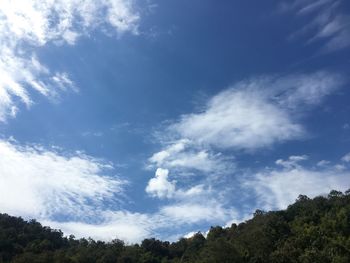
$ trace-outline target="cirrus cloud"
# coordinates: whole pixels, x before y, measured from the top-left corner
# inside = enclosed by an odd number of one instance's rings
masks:
[[[89,218],[95,214],[94,210],[91,206],[97,206],[104,201],[109,201],[114,200],[117,204],[118,198],[118,194],[121,194],[124,181],[115,176],[111,177],[103,174],[113,167],[109,164],[77,152],[75,155],[66,156],[39,146],[20,146],[13,142],[0,140],[0,153],[2,157],[0,159],[0,211],[11,214],[40,219],[46,219],[64,215],[66,218],[78,218],[85,217]]]
[[[341,50],[350,47],[350,31],[349,27],[350,19],[350,15],[345,10],[345,1],[341,0],[295,0],[293,1],[282,1],[280,4],[280,10],[282,13],[289,12],[294,12],[296,19],[300,20],[302,19],[307,22],[303,22],[302,27],[298,30],[290,35],[289,39],[295,40],[296,39],[303,39],[307,45],[317,43],[321,44],[321,52],[325,52],[327,53]]]
[[[18,100],[28,107],[33,104],[30,94],[34,90],[47,97],[56,98],[61,90],[77,89],[67,72],[56,72],[39,62],[36,54],[37,50],[49,43],[74,45],[80,36],[89,36],[90,32],[99,28],[112,27],[119,35],[128,32],[138,34],[138,24],[140,17],[131,0],[105,0],[101,1],[83,0],[61,0],[57,1],[49,0],[41,1],[35,0],[16,2],[8,0],[3,0],[0,6],[0,72],[1,76],[0,85],[0,121],[4,122],[10,117],[15,117],[19,110]]]

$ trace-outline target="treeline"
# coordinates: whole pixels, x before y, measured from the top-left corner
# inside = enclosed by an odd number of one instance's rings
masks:
[[[76,239],[72,237],[63,237],[63,232],[44,227],[34,220],[27,222],[20,218],[10,216],[6,214],[0,214],[0,262],[102,262],[118,262],[131,263],[135,262],[152,263],[180,262],[223,263],[227,262],[272,263],[350,263],[350,191],[343,192],[333,191],[326,197],[321,196],[311,199],[302,195],[287,210],[267,212],[257,210],[252,219],[238,225],[234,224],[229,228],[212,227],[206,238],[200,232],[189,238],[183,238],[176,242],[171,243],[154,239],[146,239],[140,244],[126,245],[120,240],[114,240],[108,243],[89,239]]]

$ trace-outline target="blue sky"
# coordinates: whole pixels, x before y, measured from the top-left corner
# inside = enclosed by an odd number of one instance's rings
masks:
[[[284,209],[302,193],[311,197],[327,193],[332,189],[346,191],[350,186],[350,121],[349,117],[350,7],[346,0],[244,1],[167,1],[108,0],[6,1],[0,7],[0,212],[39,220],[43,224],[62,229],[65,234],[108,240],[118,237],[134,243],[151,236],[171,240],[199,231],[205,232],[213,225],[228,225],[248,219],[256,209]]]

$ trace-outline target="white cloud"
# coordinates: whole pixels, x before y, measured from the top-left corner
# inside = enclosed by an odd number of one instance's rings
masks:
[[[108,211],[99,216],[103,218],[103,222],[98,224],[75,221],[69,222],[43,221],[42,223],[61,230],[67,234],[73,234],[76,238],[89,237],[93,238],[96,240],[103,240],[110,241],[117,238],[125,241],[134,243],[139,242],[145,238],[150,237],[153,229],[157,227],[155,220],[152,216],[145,214],[133,213],[126,211]]]
[[[151,235],[151,231],[159,226],[153,224],[153,220],[157,220],[161,223],[160,218],[157,214],[153,215],[134,213],[117,209],[121,204],[120,198],[123,193],[122,187],[126,182],[115,176],[105,175],[113,168],[109,163],[78,153],[68,156],[49,150],[37,145],[21,147],[13,141],[0,140],[0,209],[2,213],[6,213],[27,218],[35,218],[45,225],[62,230],[66,235],[73,234],[77,237],[91,237],[103,240],[110,240],[118,238],[131,242],[137,242]],[[57,218],[64,218],[64,221],[57,221]],[[110,210],[113,206],[116,210]]]
[[[140,18],[139,14],[134,12],[133,10],[132,3],[130,0],[126,1],[127,0],[109,0],[111,1],[107,1],[108,11],[108,20],[111,25],[117,29],[117,31],[121,32],[125,32],[129,31],[135,34],[139,33],[138,32],[138,23]]]
[[[222,149],[233,149],[238,150],[242,149],[251,150],[270,146],[277,143],[299,138],[304,135],[304,130],[295,117],[295,113],[307,107],[314,106],[322,102],[325,97],[333,92],[343,84],[343,79],[338,75],[326,72],[318,72],[311,74],[299,74],[280,77],[268,77],[254,78],[240,82],[225,90],[210,99],[201,112],[183,115],[180,120],[170,125],[166,132],[173,133],[173,137],[179,137],[181,142],[190,140],[191,144]],[[173,152],[167,148],[163,154],[167,153],[165,158],[169,158]]]
[[[0,72],[1,76],[0,85],[0,121],[4,121],[9,117],[15,117],[18,110],[16,100],[19,100],[28,107],[32,105],[33,101],[31,100],[27,86],[28,84],[33,89],[45,96],[53,98],[57,96],[57,91],[55,88],[55,79],[50,79],[51,72],[45,67],[33,56],[28,59],[26,59],[16,56],[10,48],[3,47],[0,53],[1,54],[0,61]],[[68,80],[68,76],[65,74],[65,79],[59,83],[60,87],[70,88],[74,87],[73,83]]]
[[[193,202],[195,203],[188,202],[170,205],[162,207],[160,211],[162,214],[174,221],[182,223],[189,224],[195,223],[203,221],[212,222],[224,222],[228,220],[233,218],[235,214],[234,210],[224,208],[220,203],[213,201],[209,200],[205,200],[205,204]]]
[[[293,111],[304,110],[306,106],[311,107],[320,104],[325,98],[333,93],[345,83],[345,79],[341,75],[324,71],[320,71],[310,74],[303,74],[286,76],[286,77],[278,79],[273,83],[270,83],[273,85],[274,95],[281,106]]]
[[[56,215],[64,215],[69,218],[78,218],[83,217],[88,218],[96,213],[96,208],[106,200],[117,202],[117,195],[122,191],[121,187],[123,183],[119,178],[105,176],[102,174],[112,167],[108,164],[81,154],[66,156],[35,146],[30,146],[22,147],[10,142],[1,140],[0,143],[0,210],[9,214],[42,219],[52,218]]]
[[[32,88],[45,96],[57,97],[59,91],[75,88],[73,83],[66,72],[52,72],[38,61],[35,55],[35,51],[49,42],[59,44],[66,43],[71,45],[75,44],[78,38],[83,35],[88,36],[88,32],[100,27],[110,26],[119,34],[130,32],[137,35],[138,22],[140,18],[139,14],[135,11],[131,0],[105,0],[101,1],[85,0],[48,0],[42,1],[36,0],[15,2],[8,0],[3,0],[0,6],[0,72],[1,76],[0,87],[0,121],[5,121],[10,117],[14,117],[18,111],[18,99],[28,107],[33,103],[30,94]]]
[[[182,198],[185,199],[190,198],[192,199],[197,196],[203,197],[206,193],[207,196],[211,191],[212,190],[204,187],[206,186],[202,184],[198,184],[198,185],[193,186],[188,189],[180,189],[176,191],[176,195],[178,198]]]
[[[284,167],[287,168],[299,167],[298,163],[301,161],[304,161],[308,159],[308,156],[306,155],[302,155],[300,156],[291,156],[287,159],[289,160],[277,159],[275,163]]]
[[[349,153],[345,155],[344,155],[341,160],[344,162],[350,162],[350,153]]]
[[[337,171],[345,171],[346,170],[346,166],[342,164],[336,164],[335,166],[334,164],[334,169]]]
[[[208,173],[214,171],[218,173],[222,170],[224,170],[227,166],[224,161],[219,154],[214,154],[209,151],[196,146],[196,144],[191,141],[187,139],[183,139],[172,143],[161,151],[154,154],[149,158],[150,166],[165,167],[169,169],[182,170],[196,170],[202,172]]]
[[[310,197],[314,197],[321,194],[327,194],[333,189],[343,191],[348,190],[350,183],[350,175],[349,171],[324,168],[325,169],[309,169],[300,166],[296,167],[289,166],[282,169],[269,169],[258,173],[247,181],[244,184],[255,191],[257,195],[258,207],[268,210],[273,209],[285,209],[290,204],[294,202],[300,194],[306,195]]]
[[[221,148],[252,149],[269,146],[275,142],[287,140],[299,137],[303,134],[301,126],[293,122],[285,112],[274,105],[267,102],[266,99],[256,92],[251,90],[242,90],[230,89],[219,94],[210,100],[204,112],[195,114],[184,115],[180,121],[172,126],[173,130],[185,138],[189,138],[199,143]]]
[[[168,177],[169,171],[166,169],[158,168],[155,173],[155,177],[150,179],[146,188],[146,192],[154,196],[161,198],[167,197],[168,198],[172,197],[175,191],[175,186],[176,182],[172,180],[172,182],[168,181]]]
[[[317,166],[324,167],[329,166],[331,162],[327,160],[322,160],[318,162],[317,165]]]
[[[184,151],[186,147],[187,144],[191,142],[188,140],[181,140],[179,141],[174,143],[165,149],[152,155],[149,159],[150,162],[155,163],[159,166],[164,164],[165,160],[175,154],[177,154]]]
[[[86,0],[47,0],[43,1],[35,0],[15,3],[9,0],[3,0],[0,9],[1,19],[0,30],[8,35],[5,35],[12,40],[28,41],[34,45],[43,45],[50,41],[57,40],[64,40],[73,45],[78,36],[103,25],[110,25],[119,33],[130,32],[137,33],[138,24],[140,16],[134,9],[132,1],[128,0],[104,0],[100,1]]]
[[[188,233],[183,236],[183,237],[189,239],[187,238],[191,238],[198,232],[192,231]]]
[[[195,197],[203,197],[203,195],[210,193],[210,189],[205,187],[203,184],[199,184],[192,186],[188,188],[184,188],[176,189],[176,180],[169,181],[169,170],[167,169],[158,168],[155,173],[155,177],[151,178],[148,183],[145,190],[149,194],[154,197],[162,198],[187,199],[192,199]]]

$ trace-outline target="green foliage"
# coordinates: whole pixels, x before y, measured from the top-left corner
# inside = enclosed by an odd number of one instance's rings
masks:
[[[125,263],[223,263],[227,262],[242,263],[350,263],[350,190],[344,193],[332,190],[327,197],[318,197],[311,199],[304,195],[300,195],[294,204],[282,211],[265,212],[259,209],[255,212],[253,218],[238,225],[234,224],[230,227],[224,228],[218,226],[211,228],[206,238],[200,232],[189,238],[182,238],[178,241],[171,243],[152,238],[146,239],[139,245],[125,245],[123,241],[117,239],[107,243],[90,239],[76,239],[72,236],[64,237],[61,231],[48,228],[33,220],[28,222],[20,218],[0,213],[0,262],[28,262],[87,263],[91,262],[106,263],[120,262]]]

